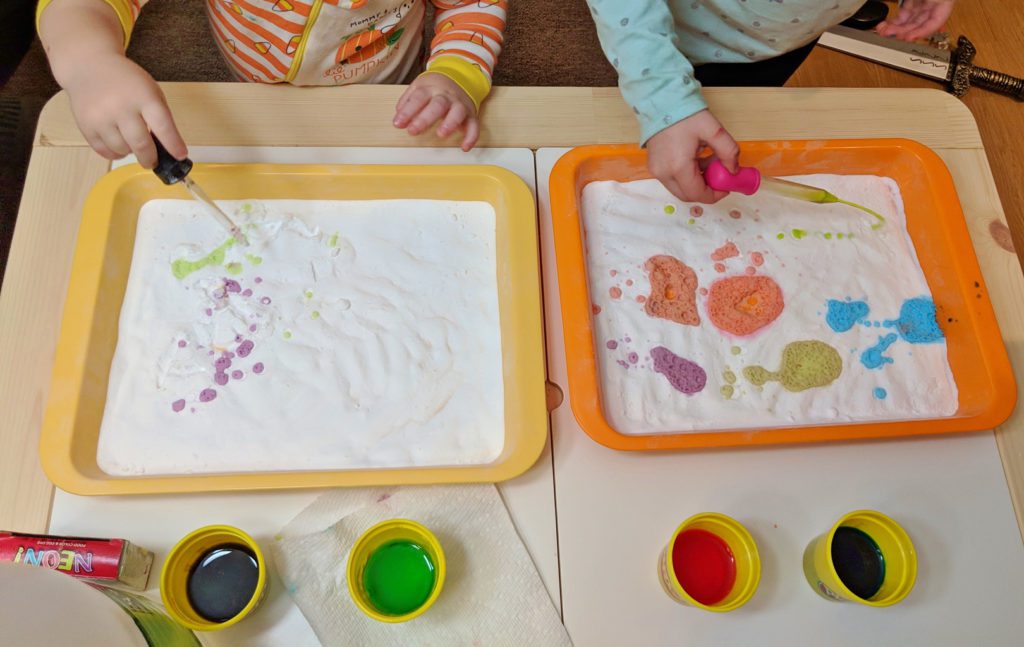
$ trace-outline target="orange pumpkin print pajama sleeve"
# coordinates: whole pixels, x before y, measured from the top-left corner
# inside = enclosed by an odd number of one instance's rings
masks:
[[[445,74],[466,91],[478,108],[490,90],[492,73],[502,46],[506,22],[507,0],[430,0],[435,8],[435,35],[431,43],[431,51],[426,71]]]

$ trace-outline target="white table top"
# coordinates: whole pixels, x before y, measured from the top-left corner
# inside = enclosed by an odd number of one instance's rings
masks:
[[[1024,597],[1024,554],[992,433],[881,442],[656,454],[620,453],[601,447],[581,432],[566,401],[552,413],[552,442],[532,471],[499,487],[513,518],[576,645],[777,644],[1011,644],[1024,632],[1024,616],[1017,608]],[[178,537],[205,523],[232,523],[267,539],[316,496],[317,492],[99,498],[76,497],[57,491],[50,532],[127,536],[163,556]],[[914,538],[919,555],[918,585],[905,602],[887,610],[824,601],[809,588],[802,574],[801,557],[805,545],[843,513],[858,508],[874,508],[894,516]],[[675,604],[660,590],[655,562],[676,524],[698,511],[721,511],[743,522],[757,539],[763,563],[761,586],[749,605],[731,614],[710,614]],[[566,376],[547,193],[547,174],[564,149],[541,149],[536,155],[537,183],[529,151],[479,151],[472,160],[510,167],[539,191],[549,378],[565,390]],[[275,583],[261,612],[232,630],[212,635],[211,644],[293,644],[316,644],[308,625]],[[393,149],[196,148],[192,156],[201,161],[352,162],[424,162],[410,151]],[[431,163],[465,162],[451,150],[426,152]]]
[[[159,569],[167,553],[176,541],[195,528],[209,524],[229,524],[244,529],[264,544],[315,498],[321,491],[262,492],[221,494],[112,497],[82,497],[55,490],[50,529],[51,534],[124,537],[156,553],[156,561],[147,594],[159,598]],[[372,164],[493,164],[507,168],[518,174],[535,192],[534,156],[529,149],[479,149],[466,156],[456,149],[319,148],[243,148],[191,147],[190,156],[196,162],[353,163]],[[552,468],[549,444],[534,467],[518,478],[499,485],[499,490],[514,522],[556,606],[560,605]],[[258,613],[228,630],[202,635],[207,645],[317,645],[316,637],[275,576],[271,581],[268,596]]]
[[[1024,617],[1019,608],[1024,595],[1024,551],[992,432],[954,437],[692,452],[620,453],[596,444],[578,427],[567,401],[551,414],[564,623],[576,645],[801,645],[1016,644],[1024,633]],[[885,610],[823,600],[809,587],[802,572],[802,553],[807,544],[849,510],[873,508],[895,517],[914,539],[919,559],[917,586],[903,603]],[[760,588],[747,606],[725,615],[677,605],[662,591],[656,575],[656,561],[675,528],[689,515],[707,511],[722,512],[742,522],[757,540],[763,567]],[[565,389],[567,378],[556,284],[547,179],[556,160],[568,149],[539,149],[537,159],[549,379]]]

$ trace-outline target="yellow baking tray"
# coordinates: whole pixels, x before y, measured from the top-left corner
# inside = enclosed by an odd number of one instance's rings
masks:
[[[60,488],[76,494],[96,495],[470,482],[496,482],[515,477],[529,468],[539,457],[547,438],[547,422],[536,211],[531,193],[521,179],[505,169],[488,166],[432,166],[197,164],[190,175],[217,199],[310,199],[333,200],[422,199],[489,202],[495,209],[497,273],[504,386],[505,435],[503,453],[492,463],[468,466],[271,472],[141,477],[111,477],[96,465],[97,444],[108,386],[108,375],[117,340],[119,318],[132,258],[138,213],[145,202],[162,198],[184,198],[187,194],[178,186],[165,186],[150,172],[136,165],[119,168],[98,181],[86,200],[75,253],[40,444],[40,456],[45,473]]]

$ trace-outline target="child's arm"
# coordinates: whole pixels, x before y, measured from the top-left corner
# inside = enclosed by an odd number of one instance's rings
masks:
[[[152,168],[156,162],[156,151],[150,135],[151,130],[174,157],[185,158],[187,149],[178,132],[161,90],[148,73],[127,58],[123,51],[140,4],[137,0],[42,0],[37,11],[38,30],[56,80],[68,93],[76,121],[85,138],[96,152],[109,159],[115,159],[134,152],[143,167]]]
[[[462,145],[463,150],[470,150],[479,138],[479,123],[476,116],[480,105],[490,91],[492,71],[502,45],[508,0],[431,0],[435,7],[435,36],[431,44],[431,53],[426,72],[416,79],[396,105],[395,127],[407,128],[412,135],[419,135],[441,119],[437,132],[439,137],[446,137],[458,130],[465,130]]]
[[[626,101],[637,115],[641,129],[641,143],[648,146],[650,171],[677,197],[689,201],[713,202],[726,195],[708,188],[696,160],[703,145],[708,145],[730,170],[735,170],[738,162],[738,145],[720,123],[708,110],[693,74],[693,67],[676,46],[677,35],[672,14],[665,0],[588,0],[603,49],[619,74],[619,86]]]

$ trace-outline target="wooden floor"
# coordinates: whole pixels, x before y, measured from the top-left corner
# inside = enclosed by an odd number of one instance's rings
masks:
[[[980,89],[972,89],[963,99],[977,121],[985,146],[1001,200],[1011,232],[1000,225],[992,225],[991,232],[994,238],[1005,248],[1016,242],[1019,257],[1024,261],[1024,133],[1024,103]],[[959,0],[949,24],[949,31],[953,40],[960,35],[966,35],[978,48],[975,64],[1017,76],[1024,76],[1024,3],[1017,0],[997,0],[988,2],[975,0]],[[936,83],[817,46],[806,62],[787,85],[793,87],[939,87]]]

